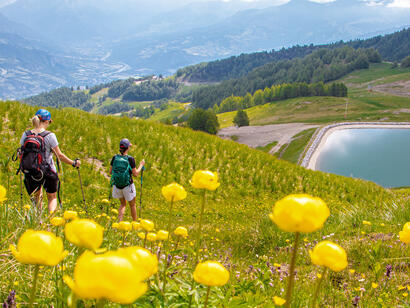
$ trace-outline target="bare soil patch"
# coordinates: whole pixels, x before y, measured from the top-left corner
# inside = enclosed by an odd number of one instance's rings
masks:
[[[109,179],[111,178],[105,170],[105,169],[103,166],[103,162],[95,158],[88,158],[87,157],[86,162],[94,166],[94,169],[101,174],[107,179]]]
[[[372,87],[373,92],[374,91],[391,94],[397,96],[410,97],[410,80],[406,80],[404,81],[399,81],[391,83],[383,84]]]

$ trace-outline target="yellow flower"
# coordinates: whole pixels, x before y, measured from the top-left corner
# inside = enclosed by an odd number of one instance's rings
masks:
[[[100,247],[103,240],[103,227],[91,220],[87,219],[78,219],[66,224],[65,229],[65,235],[67,240],[79,247],[81,247],[94,250]]]
[[[120,250],[125,252],[128,256],[140,270],[144,270],[139,274],[143,276],[143,280],[147,279],[158,272],[158,260],[156,256],[146,249],[139,247],[133,246],[135,247],[122,248]]]
[[[317,278],[320,278],[318,279],[322,278],[322,274],[318,273],[317,274]]]
[[[280,297],[276,296],[274,296],[274,304],[278,306],[281,306],[285,304],[286,302],[286,300]]]
[[[124,231],[124,232],[129,231],[133,230],[132,229],[132,224],[130,222],[126,221],[120,221],[118,225],[118,229]]]
[[[134,221],[130,224],[132,224],[132,229],[136,231],[140,230],[141,228],[141,224],[138,222]]]
[[[350,274],[354,274],[355,272],[355,270],[353,269],[351,269],[349,270]]]
[[[115,215],[118,215],[118,210],[115,209],[111,209],[111,213]]]
[[[410,243],[410,222],[407,222],[404,226],[402,231],[399,232],[399,237],[401,241],[407,244]]]
[[[146,235],[144,232],[138,232],[137,236],[142,239],[145,239]]]
[[[199,283],[203,284],[207,286],[223,286],[228,282],[229,278],[229,273],[222,264],[216,261],[205,261],[197,265],[193,274],[194,280]]]
[[[178,236],[180,236],[184,238],[188,237],[188,230],[184,227],[180,226],[178,227],[174,230],[174,234]]]
[[[196,188],[200,188],[207,189],[213,191],[220,186],[220,183],[218,183],[218,176],[217,174],[207,170],[198,170],[200,171],[195,171],[195,172],[190,182],[193,187]]]
[[[154,222],[151,221],[146,219],[144,219],[140,221],[141,226],[145,231],[149,231],[148,232],[153,230],[154,228]]]
[[[27,205],[24,205],[24,209],[29,210],[31,209],[31,206],[29,204],[25,204]]]
[[[313,197],[306,194],[295,194],[293,195],[289,195],[282,199],[276,202],[273,208],[273,212],[269,214],[270,219],[281,229],[288,232],[305,232],[303,233],[313,232],[321,228],[330,214],[329,210],[326,204],[322,199]]]
[[[184,188],[184,187],[176,183],[173,183],[166,186],[162,187],[162,194],[167,201],[179,201],[185,199],[187,195],[187,193]]]
[[[50,221],[50,223],[54,226],[62,226],[66,223],[65,222],[64,218],[60,217],[53,217]]]
[[[118,251],[111,251],[97,255],[89,251],[85,251],[78,259],[74,269],[74,280],[68,276],[64,276],[64,281],[78,297],[86,299],[106,299],[119,304],[131,304],[147,291],[147,285],[141,281],[144,281],[143,269],[137,267],[133,261],[124,252]]]
[[[157,234],[153,232],[149,232],[147,235],[147,240],[151,242],[153,242],[157,240]]]
[[[114,229],[119,229],[119,223],[115,222],[110,226]]]
[[[157,233],[157,240],[167,240],[169,236],[169,232],[164,230],[159,230]]]
[[[373,287],[371,288],[375,288],[374,289],[378,287],[378,284],[374,282],[372,282],[371,286]]]
[[[407,297],[408,295],[408,293],[406,292],[402,294],[403,297]]]
[[[46,231],[35,231],[30,229],[25,231],[18,241],[17,248],[14,245],[10,245],[10,249],[15,258],[21,263],[26,264],[33,264],[54,266],[56,265],[67,256],[68,252],[64,250],[62,239],[57,237],[53,233]]]
[[[347,261],[347,256],[345,250],[340,246],[332,242],[328,241],[322,241],[317,244],[313,249],[313,251],[309,251],[312,263],[318,265],[327,267],[336,272],[338,272],[346,268],[348,264]]]
[[[102,198],[101,203],[106,205],[110,204],[110,201],[107,199],[103,199]]]
[[[7,191],[5,187],[1,185],[0,186],[0,203],[2,203],[7,200],[6,195]]]
[[[367,221],[363,220],[365,221],[362,221],[362,224],[365,225],[371,225],[371,222]]]
[[[277,263],[272,264],[276,267],[279,267],[277,268],[281,267],[281,264]]]
[[[384,223],[380,223],[380,226],[384,227],[386,225]]]
[[[75,211],[74,211],[69,210],[64,212],[63,216],[65,220],[70,220],[77,219],[78,217],[78,213]]]

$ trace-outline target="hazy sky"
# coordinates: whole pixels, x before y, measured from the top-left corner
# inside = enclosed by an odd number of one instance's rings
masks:
[[[157,4],[163,8],[167,7],[171,9],[176,6],[179,6],[195,2],[206,2],[213,1],[230,2],[231,4],[238,3],[238,5],[245,3],[257,5],[261,5],[265,6],[270,5],[278,5],[286,3],[292,0],[150,0],[150,6]],[[102,5],[106,4],[122,6],[129,4],[140,5],[145,6],[148,2],[145,0],[63,0],[69,2],[74,2],[91,3],[94,5]],[[366,2],[371,6],[380,6],[393,7],[410,8],[410,0],[356,0]],[[17,1],[19,0],[0,0],[0,7]],[[338,1],[344,1],[342,0],[305,0],[320,3],[324,3]]]

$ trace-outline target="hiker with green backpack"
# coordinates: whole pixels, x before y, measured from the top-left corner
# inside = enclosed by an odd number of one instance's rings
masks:
[[[132,145],[128,139],[122,139],[120,142],[120,148],[119,150],[120,154],[116,154],[112,159],[110,164],[111,184],[113,186],[112,193],[113,198],[120,199],[121,204],[119,209],[118,220],[122,221],[124,214],[127,200],[129,203],[132,218],[135,222],[137,220],[136,201],[136,190],[132,176],[138,177],[145,164],[145,160],[142,160],[137,169],[136,166],[135,159],[127,154]]]

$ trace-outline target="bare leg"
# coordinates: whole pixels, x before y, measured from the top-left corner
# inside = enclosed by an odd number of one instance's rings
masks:
[[[131,214],[133,221],[136,221],[137,219],[136,201],[136,198],[133,198],[130,202],[129,200],[130,211],[131,209]]]
[[[33,193],[34,202],[37,209],[38,210],[41,212],[42,208],[42,187],[40,187],[37,191]]]
[[[49,212],[50,214],[54,212],[56,210],[57,206],[57,194],[55,193],[47,193],[48,202],[48,206]]]
[[[119,209],[118,220],[121,221],[123,220],[124,212],[125,212],[126,202],[125,198],[120,198],[120,200],[121,204]]]

